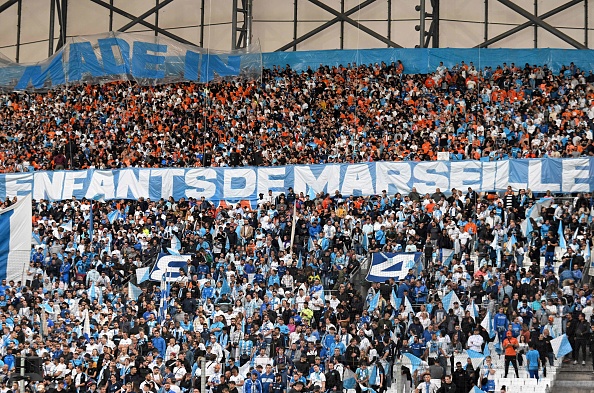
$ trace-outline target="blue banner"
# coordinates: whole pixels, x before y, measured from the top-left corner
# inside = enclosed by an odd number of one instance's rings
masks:
[[[464,61],[467,65],[472,62],[478,70],[488,66],[495,68],[504,62],[513,63],[522,68],[527,62],[531,65],[546,65],[554,72],[559,72],[563,65],[567,65],[571,62],[583,70],[594,69],[594,55],[592,50],[558,49],[545,48],[541,49],[467,48],[424,48],[420,49],[402,48],[388,48],[384,49],[326,50],[299,52],[276,52],[263,54],[263,66],[267,68],[289,64],[295,71],[305,71],[310,67],[315,70],[322,64],[330,66],[353,64],[379,64],[383,62],[387,64],[401,60],[404,66],[404,73],[424,74],[435,72],[441,61],[448,69]]]
[[[396,281],[403,280],[408,273],[409,269],[413,269],[413,275],[416,275],[419,271],[419,265],[421,262],[422,253],[418,252],[412,253],[390,253],[378,252],[372,254],[371,265],[366,280],[372,282],[384,282],[391,278],[395,279]]]
[[[477,161],[377,162],[369,163],[263,167],[171,168],[137,168],[106,170],[91,169],[76,171],[32,172],[0,174],[0,198],[4,198],[32,194],[34,199],[62,200],[74,197],[91,199],[100,194],[107,200],[149,198],[153,200],[172,197],[177,200],[181,198],[199,198],[203,196],[210,201],[221,202],[257,201],[260,193],[267,195],[270,189],[276,196],[292,187],[296,193],[303,192],[306,196],[308,191],[333,193],[337,190],[344,196],[373,195],[380,194],[384,189],[390,196],[399,193],[408,194],[414,186],[420,194],[433,193],[437,187],[447,193],[453,188],[465,190],[470,186],[476,191],[504,191],[509,184],[514,189],[528,188],[535,192],[572,193],[594,191],[594,158],[560,159],[545,158],[528,160],[506,160],[489,162]]]
[[[69,38],[64,46],[51,57],[35,64],[20,64],[7,61],[0,66],[0,88],[6,91],[21,90],[45,90],[66,84],[97,83],[132,80],[144,85],[152,85],[185,81],[204,82],[219,78],[238,77],[259,78],[263,67],[269,68],[288,65],[298,72],[309,68],[316,69],[322,64],[330,66],[357,64],[391,63],[400,60],[404,66],[404,73],[433,73],[442,61],[449,69],[464,60],[467,64],[472,62],[479,70],[487,66],[495,67],[505,61],[523,67],[525,63],[548,66],[553,72],[558,72],[562,66],[574,62],[576,66],[584,70],[594,69],[594,57],[591,50],[558,49],[502,49],[498,48],[480,49],[425,48],[419,49],[401,48],[349,50],[323,50],[317,51],[261,53],[258,45],[242,50],[226,52],[209,50],[189,45],[185,45],[167,38],[133,33],[111,32],[93,36],[81,36]]]
[[[262,65],[262,57],[258,46],[252,46],[248,49],[228,52],[213,51],[189,45],[185,45],[167,38],[131,33],[110,32],[102,35],[74,37],[69,39],[64,46],[51,57],[36,64],[5,63],[0,66],[0,88],[6,91],[21,90],[47,90],[58,86],[85,83],[105,83],[115,81],[134,81],[142,85],[151,85],[181,82],[206,82],[214,79],[239,77],[257,78],[261,75]]]

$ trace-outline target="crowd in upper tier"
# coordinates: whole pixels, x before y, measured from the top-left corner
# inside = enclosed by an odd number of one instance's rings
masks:
[[[550,157],[571,157],[594,154],[592,123],[594,116],[593,90],[594,76],[591,71],[581,70],[572,63],[557,73],[542,65],[503,64],[495,68],[478,69],[471,63],[462,62],[449,69],[441,65],[430,75],[406,74],[402,62],[388,64],[325,66],[297,73],[288,66],[264,70],[261,80],[241,80],[216,82],[205,85],[183,84],[144,87],[125,83],[71,86],[44,93],[12,93],[0,97],[0,171],[9,172],[32,170],[135,167],[281,165],[288,164],[436,159],[437,152],[449,152],[453,159],[486,159]]]

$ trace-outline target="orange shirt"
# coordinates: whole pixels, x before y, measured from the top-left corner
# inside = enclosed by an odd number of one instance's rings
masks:
[[[503,342],[503,346],[505,349],[505,355],[508,356],[516,356],[516,348],[519,344],[516,338],[510,337],[512,338],[505,338]],[[512,344],[509,346],[507,345]]]

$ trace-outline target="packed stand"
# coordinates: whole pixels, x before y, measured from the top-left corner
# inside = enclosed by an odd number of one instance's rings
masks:
[[[518,223],[535,201],[529,192],[480,195],[472,190],[420,195],[414,190],[407,195],[344,198],[339,194],[320,194],[313,200],[288,190],[286,194],[261,196],[257,206],[215,206],[204,199],[116,201],[104,203],[84,201],[34,202],[34,245],[26,284],[2,282],[3,386],[16,374],[17,354],[42,357],[42,381],[27,385],[33,390],[131,392],[200,391],[202,358],[206,358],[206,388],[211,392],[224,392],[343,391],[345,383],[358,391],[382,392],[392,385],[394,361],[409,353],[425,362],[414,370],[404,365],[399,380],[415,387],[426,370],[432,384],[445,378],[461,393],[476,385],[488,390],[494,385],[489,376],[490,359],[481,367],[473,367],[470,358],[463,368],[455,367],[454,357],[468,349],[483,352],[488,341],[499,340],[504,347],[506,370],[512,364],[515,373],[529,349],[537,349],[541,373],[554,358],[549,340],[566,332],[574,347],[573,359],[586,361],[586,350],[593,350],[591,290],[580,278],[590,250],[592,195],[583,195],[545,209],[533,222],[535,229],[527,242]],[[424,252],[426,269],[413,271],[401,280],[374,284],[363,297],[349,279],[367,252]],[[159,283],[144,282],[140,294],[131,298],[124,285],[138,269],[169,250],[174,237],[181,242],[180,254],[190,256],[169,290],[163,311]],[[566,229],[567,251],[559,262],[554,257],[559,219]],[[492,338],[480,323],[487,311],[491,312],[497,336]],[[446,310],[441,301],[453,290],[459,300]],[[297,214],[293,253],[290,247],[295,202]],[[444,248],[456,251],[447,264],[440,255]],[[89,212],[93,211],[93,239],[89,239]],[[114,209],[121,213],[112,223],[109,218]],[[507,247],[512,234],[517,242]],[[380,300],[371,306],[378,291]],[[393,295],[400,301],[395,310]],[[349,375],[358,379],[352,386]]]
[[[251,205],[217,206],[203,198],[97,202],[82,200],[33,202],[33,251],[24,282],[3,282],[0,289],[1,320],[4,328],[0,393],[12,391],[20,355],[42,357],[41,381],[31,381],[26,388],[36,391],[200,393],[202,381],[210,393],[272,393],[366,391],[383,392],[397,380],[414,389],[426,379],[433,390],[467,392],[474,386],[494,391],[494,364],[503,362],[511,377],[527,366],[532,375],[545,374],[556,359],[549,341],[565,333],[575,350],[565,359],[585,362],[593,349],[591,289],[582,277],[591,260],[592,194],[557,201],[531,220],[534,231],[526,234],[520,227],[537,198],[528,190],[480,194],[472,190],[439,190],[422,196],[413,188],[409,194],[345,197],[336,192],[309,197],[298,190],[262,195]],[[450,151],[454,159],[591,155],[592,151],[590,85],[593,81],[571,66],[559,76],[541,67],[518,69],[513,65],[479,72],[463,63],[451,71],[441,67],[431,76],[402,74],[402,64],[327,68],[297,74],[289,68],[266,70],[262,82],[227,82],[218,84],[142,87],[117,84],[75,87],[42,95],[12,94],[2,107],[6,148],[1,152],[5,171],[33,169],[112,168],[129,166],[262,165],[380,160],[433,159],[437,151]],[[422,252],[425,268],[411,271],[404,279],[373,284],[365,293],[355,275],[368,252]],[[135,269],[152,265],[161,254],[168,254],[177,238],[188,262],[170,287],[163,291],[158,283],[143,281],[138,297],[127,292],[129,279],[138,284]],[[477,368],[469,359],[458,367],[457,359],[468,350],[484,353],[490,341],[501,348]],[[423,360],[419,366],[406,365],[395,375],[395,362],[408,354]],[[494,338],[481,324],[488,311],[493,317]],[[440,301],[453,291],[459,300],[446,309]],[[560,221],[568,246],[558,254]],[[453,250],[453,258],[444,258],[443,250]],[[295,237],[291,248],[295,204]]]
[[[1,96],[0,117],[0,171],[7,172],[57,169],[271,165],[436,159],[438,152],[449,152],[452,159],[485,159],[591,156],[594,152],[592,128],[594,115],[593,92],[594,75],[572,64],[555,73],[543,65],[506,65],[477,69],[473,63],[462,62],[449,69],[442,64],[430,75],[406,74],[402,62],[390,64],[326,66],[297,73],[288,66],[263,70],[262,80],[228,81],[204,85],[186,84],[145,87],[124,83],[72,86],[44,94],[16,93]]]

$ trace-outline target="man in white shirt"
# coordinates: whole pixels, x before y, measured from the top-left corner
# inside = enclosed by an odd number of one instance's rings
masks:
[[[439,389],[437,385],[431,382],[431,376],[429,373],[425,373],[423,377],[423,382],[420,383],[415,390],[415,393],[436,393]]]
[[[260,353],[256,356],[254,360],[255,366],[260,365],[264,367],[268,364],[272,364],[272,359],[268,356],[266,355],[266,351],[264,348],[260,348]]]
[[[313,389],[314,387],[319,386],[321,392],[325,392],[325,384],[326,380],[325,376],[323,372],[321,372],[319,365],[315,364],[313,367],[313,371],[309,376],[310,383],[309,388]]]
[[[484,341],[483,337],[479,334],[479,330],[480,329],[476,328],[474,330],[474,334],[469,337],[468,340],[468,349],[479,352],[482,352],[482,346]]]
[[[175,365],[172,370],[175,378],[176,382],[181,382],[184,378],[184,377],[187,372],[184,365],[183,364],[180,359],[177,359]]]
[[[211,353],[215,355],[216,355],[216,361],[221,362],[223,358],[224,353],[223,348],[220,343],[217,342],[215,334],[210,336],[210,341],[209,345],[211,349]]]

